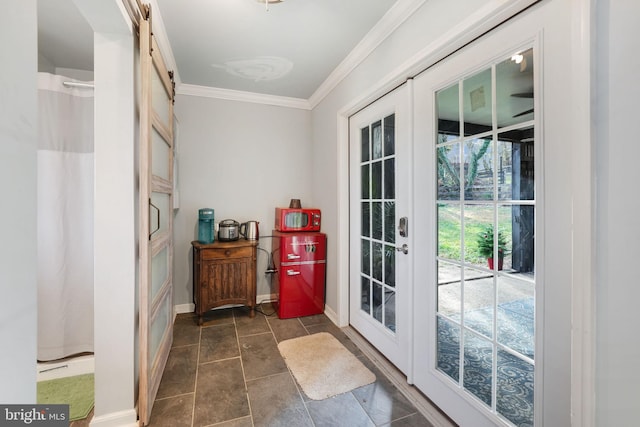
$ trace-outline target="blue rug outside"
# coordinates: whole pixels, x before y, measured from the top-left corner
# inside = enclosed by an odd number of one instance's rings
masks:
[[[518,427],[528,427],[533,426],[534,367],[530,363],[503,350],[498,350],[497,355],[498,359],[496,405],[497,412]],[[534,306],[533,299],[524,299],[498,305],[497,320],[497,341],[530,358],[534,357]],[[466,330],[465,334],[464,375],[463,380],[464,388],[490,407],[492,397],[492,360],[493,354],[491,342]],[[460,330],[459,325],[438,316],[438,367],[457,382],[459,377]],[[472,329],[488,337],[492,337],[493,310],[484,308],[465,312],[465,324]],[[451,316],[455,320],[459,320],[459,316]]]

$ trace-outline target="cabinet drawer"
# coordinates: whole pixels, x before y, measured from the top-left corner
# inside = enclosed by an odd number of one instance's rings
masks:
[[[228,248],[204,249],[201,254],[202,260],[226,259],[233,258],[239,258],[252,257],[253,251],[252,247],[232,247]]]

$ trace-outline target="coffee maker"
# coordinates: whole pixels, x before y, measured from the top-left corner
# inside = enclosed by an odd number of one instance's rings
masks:
[[[198,241],[203,244],[208,244],[213,243],[215,236],[214,209],[208,208],[199,209],[198,234]]]

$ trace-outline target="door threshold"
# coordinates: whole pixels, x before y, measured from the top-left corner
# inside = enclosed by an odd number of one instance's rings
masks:
[[[341,329],[354,343],[371,361],[392,383],[416,408],[434,427],[456,427],[457,425],[437,406],[413,385],[408,384],[406,376],[401,372],[387,359],[354,329],[350,325]]]

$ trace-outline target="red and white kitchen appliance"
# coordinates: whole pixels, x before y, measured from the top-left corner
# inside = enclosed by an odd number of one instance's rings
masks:
[[[274,289],[277,300],[276,304],[279,318],[284,319],[324,313],[325,293],[326,240],[326,234],[317,232],[289,233],[273,231],[272,246],[272,254],[276,271],[274,283]]]
[[[321,214],[319,209],[309,208],[275,208],[275,230],[282,232],[319,232],[321,225]]]

